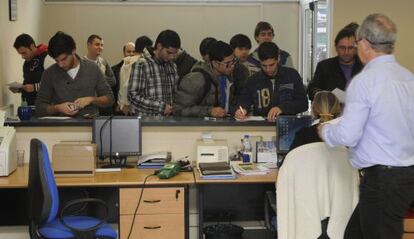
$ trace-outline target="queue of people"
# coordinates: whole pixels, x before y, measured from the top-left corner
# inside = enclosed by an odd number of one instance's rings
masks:
[[[50,39],[49,48],[44,44],[36,46],[29,35],[23,34],[16,39],[15,47],[18,52],[25,60],[24,71],[31,74],[24,74],[24,87],[19,89],[9,88],[14,93],[22,93],[22,99],[30,105],[35,105],[39,107],[36,111],[38,116],[55,115],[78,117],[82,117],[86,112],[81,110],[86,106],[98,108],[87,114],[92,116],[102,115],[179,116],[199,117],[210,116],[219,118],[233,116],[237,110],[242,107],[247,108],[246,113],[255,114],[257,110],[250,112],[251,107],[247,106],[243,95],[247,95],[250,90],[245,87],[248,81],[254,74],[262,70],[261,61],[253,67],[248,59],[256,57],[258,49],[249,54],[252,45],[247,35],[237,34],[230,39],[230,44],[210,37],[205,38],[200,45],[200,51],[203,61],[198,61],[183,49],[179,35],[174,30],[165,30],[159,34],[154,44],[147,36],[139,36],[135,42],[128,42],[123,46],[124,59],[112,67],[102,55],[104,47],[104,41],[102,37],[96,34],[90,35],[86,42],[87,54],[81,58],[76,53],[76,43],[73,41],[71,46],[56,46],[60,48],[73,48],[59,53],[65,54],[66,58],[62,59],[57,55],[52,56],[50,46],[58,35],[73,38],[66,33],[60,32]],[[80,83],[77,79],[80,73],[95,76],[92,80],[106,86],[94,86],[90,89],[70,89],[65,87],[53,89],[56,93],[51,94],[49,88],[47,97],[43,92],[40,97],[36,97],[43,79],[50,77],[50,73],[46,73],[47,66],[57,67],[52,64],[44,64],[44,58],[53,59],[58,67],[64,70],[72,81],[66,81],[67,87],[74,85],[79,87],[86,82]],[[273,41],[274,31],[270,23],[260,21],[255,28],[255,38],[259,45]],[[87,97],[101,97],[102,89],[107,89],[109,85],[112,94],[105,94],[110,103],[98,101],[94,98],[80,104],[75,98],[80,92],[87,93]],[[276,47],[273,55],[277,65],[285,64],[288,53],[279,49],[276,44],[272,43]],[[286,114],[303,112],[307,110],[306,96],[303,89],[299,92],[302,106],[295,110],[285,109]],[[269,100],[269,97],[280,97],[278,92],[271,95],[264,95],[262,100],[271,102],[272,107],[264,106],[261,114],[276,105],[280,100]],[[84,60],[95,63],[100,71],[99,77],[88,69],[83,69]],[[305,89],[299,75],[295,70],[296,74],[293,79],[286,79],[286,81],[295,81],[295,88]],[[267,78],[273,78],[274,83],[281,73],[276,69],[269,73]],[[23,44],[21,38],[29,36],[30,40]],[[290,101],[289,97],[281,96],[284,103]],[[28,64],[39,66],[34,72]],[[45,87],[50,87],[51,80],[46,80]],[[64,101],[69,108],[65,109],[60,106]],[[44,105],[59,105],[56,109]],[[101,83],[101,75],[105,81]],[[278,114],[271,114],[273,118]],[[77,94],[71,95],[75,90]],[[263,36],[267,34],[272,37]],[[68,61],[65,66],[64,61]],[[285,89],[283,85],[280,89]]]
[[[355,23],[349,24],[339,31],[334,42],[337,56],[319,62],[313,78],[305,90],[301,76],[293,67],[290,55],[273,42],[276,33],[269,22],[258,22],[254,32],[254,38],[259,46],[250,55],[251,41],[245,34],[235,34],[228,43],[207,36],[199,45],[202,61],[198,61],[184,50],[177,32],[170,30],[161,31],[154,43],[146,36],[138,37],[135,43],[129,42],[123,48],[124,58],[111,68],[106,60],[102,57],[103,41],[100,36],[93,34],[87,40],[88,54],[83,58],[76,54],[76,44],[71,36],[63,32],[57,32],[47,44],[36,45],[30,35],[22,34],[15,39],[14,47],[25,61],[23,67],[23,88],[9,88],[14,93],[21,93],[23,101],[36,106],[37,116],[59,115],[81,117],[86,115],[111,114],[148,116],[223,117],[231,116],[243,120],[249,115],[262,116],[272,121],[281,114],[294,115],[308,110],[308,97],[312,101],[311,114],[318,122],[312,126],[299,131],[292,145],[291,150],[304,144],[324,141],[330,147],[347,146],[351,153],[350,163],[362,172],[359,203],[350,219],[344,238],[379,238],[396,239],[402,236],[404,214],[414,200],[414,74],[398,63],[393,55],[397,37],[396,24],[383,14],[371,14],[359,26]],[[346,100],[343,106],[331,91],[337,88],[346,91]],[[340,116],[338,124],[325,123]],[[55,64],[50,64],[52,58]]]

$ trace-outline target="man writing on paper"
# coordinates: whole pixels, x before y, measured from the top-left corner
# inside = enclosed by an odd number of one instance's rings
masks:
[[[351,154],[351,164],[362,171],[363,176],[360,185],[360,195],[359,202],[348,224],[345,234],[345,238],[354,239],[401,239],[403,232],[403,218],[414,199],[414,75],[398,63],[393,55],[397,34],[396,25],[387,16],[379,14],[372,14],[365,19],[357,33],[357,41],[358,54],[365,67],[351,82],[348,88],[344,112],[341,120],[336,124],[323,124],[318,127],[319,136],[331,147],[342,145],[349,146]]]
[[[278,46],[272,42],[263,42],[258,49],[258,54],[261,64],[261,70],[250,77],[247,82],[243,93],[240,98],[240,107],[235,113],[236,119],[246,119],[250,110],[250,106],[253,105],[253,115],[267,117],[268,120],[274,120],[280,114],[296,114],[308,110],[308,103],[304,87],[300,75],[295,69],[281,66],[278,61],[280,56]]]

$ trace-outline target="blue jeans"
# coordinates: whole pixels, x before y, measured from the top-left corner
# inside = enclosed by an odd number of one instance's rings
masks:
[[[359,202],[351,217],[346,229],[344,239],[401,239],[403,234],[403,221],[406,211],[414,200],[414,167],[398,167],[374,166],[362,170],[363,174],[360,185],[360,197]]]

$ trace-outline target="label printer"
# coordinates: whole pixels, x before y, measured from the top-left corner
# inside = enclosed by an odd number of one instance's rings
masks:
[[[15,129],[12,127],[0,127],[0,176],[7,176],[11,174],[17,167],[16,143]]]
[[[197,140],[197,167],[199,163],[220,162],[227,162],[229,161],[228,152],[228,147],[227,142],[226,140],[208,139],[209,140],[204,139],[201,139]]]

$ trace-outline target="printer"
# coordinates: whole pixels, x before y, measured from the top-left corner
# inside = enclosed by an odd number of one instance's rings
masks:
[[[15,129],[12,127],[0,127],[0,176],[7,176],[11,174],[17,167],[16,143]]]
[[[201,139],[197,140],[197,167],[199,163],[220,162],[227,162],[229,161],[228,152],[228,147],[227,142],[226,140],[208,139],[209,140],[204,139]]]

